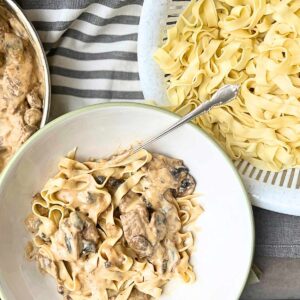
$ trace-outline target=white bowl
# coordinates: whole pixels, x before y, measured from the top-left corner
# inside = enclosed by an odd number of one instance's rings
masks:
[[[132,144],[147,138],[158,132],[177,120],[177,116],[162,110],[144,105],[117,103],[98,105],[82,109],[59,118],[47,125],[27,141],[10,162],[0,178],[0,274],[1,300],[23,299],[48,300],[60,299],[52,278],[40,274],[35,263],[29,262],[24,258],[24,247],[30,237],[24,229],[24,219],[30,211],[31,197],[42,188],[48,178],[56,173],[59,158],[77,145],[79,149],[79,159],[106,156]],[[188,284],[173,282],[168,285],[161,299],[181,300],[185,298],[192,300],[200,299],[231,300],[238,299],[247,279],[252,260],[254,236],[252,210],[242,183],[230,160],[212,140],[197,127],[188,124],[152,145],[149,150],[155,151],[178,158],[183,159],[197,181],[197,189],[202,195],[199,199],[206,212],[199,218],[196,240],[196,247],[192,260],[198,278],[194,284]]]

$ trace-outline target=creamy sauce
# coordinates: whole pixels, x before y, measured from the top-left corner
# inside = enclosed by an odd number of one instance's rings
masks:
[[[76,162],[68,160],[54,180],[50,180],[40,195],[36,195],[33,204],[33,212],[26,220],[27,229],[35,236],[29,255],[37,260],[41,269],[56,278],[59,292],[68,300],[84,299],[99,300],[146,300],[155,299],[160,295],[162,286],[176,274],[186,272],[189,268],[188,259],[189,255],[181,249],[185,247],[182,237],[185,232],[179,212],[186,210],[185,206],[180,207],[180,198],[188,202],[195,189],[195,181],[182,161],[157,154],[150,154],[144,150],[149,159],[142,164],[142,159],[116,166],[112,172],[111,164],[107,163],[109,173],[102,163],[87,163],[83,166]],[[198,204],[193,211],[186,211],[187,214],[198,216],[201,211]],[[131,184],[131,179],[141,171],[143,175],[137,183]],[[141,164],[139,169],[126,174],[124,170],[134,168],[137,164]],[[115,200],[120,191],[124,191],[119,201]],[[86,165],[93,169],[92,174]],[[111,176],[98,175],[107,173]],[[66,174],[71,177],[66,180]],[[71,167],[76,165],[76,170]],[[70,176],[73,170],[74,176]]]
[[[9,160],[19,147],[38,129],[42,116],[42,110],[44,93],[42,72],[38,62],[37,57],[29,39],[28,35],[23,27],[13,14],[8,11],[5,7],[0,6],[0,173]]]

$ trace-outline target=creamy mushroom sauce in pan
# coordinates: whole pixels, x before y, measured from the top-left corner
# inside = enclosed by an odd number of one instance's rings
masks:
[[[60,161],[58,174],[49,180],[41,192],[34,196],[32,207],[32,212],[25,221],[27,229],[32,233],[32,241],[28,245],[26,252],[28,257],[37,261],[40,269],[56,279],[59,293],[67,300],[144,300],[157,299],[161,295],[163,286],[173,278],[179,276],[186,282],[195,281],[195,274],[189,261],[194,242],[191,227],[203,210],[193,194],[196,184],[188,169],[180,160],[142,150],[131,156],[125,154],[97,161],[80,162],[75,159],[75,152],[71,153]]]
[[[42,116],[42,111],[44,94],[43,77],[38,61],[37,57],[27,33],[23,26],[14,15],[0,4],[0,172],[4,168],[8,161],[19,147],[38,129]]]

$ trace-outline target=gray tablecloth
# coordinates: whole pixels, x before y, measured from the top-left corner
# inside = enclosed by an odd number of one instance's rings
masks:
[[[68,111],[87,105],[107,101],[122,100],[143,101],[143,95],[140,88],[139,82],[136,47],[139,18],[143,0],[43,0],[19,0],[18,2],[37,29],[48,55],[51,72],[53,96],[52,114],[53,118]],[[256,208],[254,212],[256,228],[256,255],[283,257],[300,257],[300,218],[271,212]]]
[[[295,299],[300,299],[300,286],[299,282],[300,274],[300,259],[290,258],[264,257],[256,257],[253,262],[260,267],[263,272],[260,282],[256,284],[252,285],[247,285],[242,295],[241,300],[272,300]]]
[[[254,213],[256,233],[256,255],[259,256],[287,257],[292,258],[300,258],[300,217],[293,216],[276,213],[257,208],[253,208]]]

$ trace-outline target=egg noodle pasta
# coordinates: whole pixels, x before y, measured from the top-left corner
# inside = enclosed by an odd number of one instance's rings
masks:
[[[161,295],[163,286],[174,277],[181,277],[186,282],[193,282],[196,276],[189,261],[194,242],[191,225],[203,211],[194,195],[195,181],[181,160],[174,159],[142,150],[128,157],[127,153],[106,159],[83,162],[76,161],[74,150],[68,156],[61,159],[58,165],[59,171],[54,177],[49,179],[40,193],[34,196],[32,204],[32,212],[25,221],[27,229],[32,233],[32,240],[26,250],[28,257],[36,260],[41,270],[49,274],[56,279],[59,293],[67,300],[114,300],[141,299],[145,300],[156,299]]]
[[[209,99],[214,92],[224,84],[241,84],[241,90],[238,98],[226,105],[212,110],[207,114],[197,118],[195,122],[217,140],[234,160],[244,159],[261,169],[275,171],[300,166],[300,80],[299,76],[300,64],[300,0],[193,0],[179,18],[177,24],[168,31],[168,38],[164,45],[155,52],[154,58],[165,73],[170,75],[167,93],[170,103],[170,109],[182,115],[192,110],[202,102]]]

